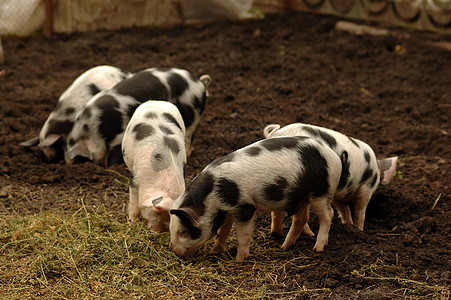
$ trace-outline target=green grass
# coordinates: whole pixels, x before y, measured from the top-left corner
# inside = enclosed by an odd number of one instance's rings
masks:
[[[293,257],[278,249],[267,249],[254,246],[253,251],[262,253],[258,260],[250,260],[238,264],[229,253],[217,254],[210,254],[211,243],[206,245],[198,257],[188,260],[179,259],[168,249],[169,234],[152,233],[142,223],[130,224],[123,222],[124,217],[113,216],[105,211],[90,214],[83,207],[71,216],[56,212],[24,217],[8,217],[0,220],[0,283],[2,287],[0,299],[23,299],[41,297],[48,299],[86,299],[106,298],[117,299],[121,298],[134,299],[167,297],[183,299],[204,297],[209,298],[239,298],[256,299],[270,296],[283,297],[308,292],[322,292],[324,289],[312,290],[301,287],[295,290],[281,288],[279,277],[287,266],[301,268],[308,267],[309,259],[305,257]],[[283,259],[284,263],[273,263],[278,257]]]
[[[50,212],[24,217],[10,216],[0,220],[0,299],[157,299],[164,297],[171,299],[195,299],[199,298],[216,299],[273,299],[326,298],[334,292],[325,287],[309,288],[302,285],[302,279],[295,276],[299,271],[308,268],[315,268],[316,263],[311,257],[298,252],[283,251],[278,247],[268,245],[267,233],[257,230],[251,258],[243,262],[235,262],[234,253],[210,254],[212,240],[196,256],[187,260],[179,258],[168,248],[169,233],[160,234],[150,232],[142,222],[128,225],[124,214],[114,214],[101,210],[88,212],[82,201],[82,206],[76,213]],[[399,285],[404,295],[419,295],[428,299],[449,299],[449,289],[445,287],[430,286],[421,282],[382,275],[388,266],[370,265],[354,271],[350,275],[374,282],[386,281],[388,285]],[[231,245],[236,244],[236,239],[233,234],[228,238]]]

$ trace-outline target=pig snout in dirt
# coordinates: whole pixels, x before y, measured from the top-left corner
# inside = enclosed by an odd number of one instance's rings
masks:
[[[122,152],[124,160],[131,174],[129,184],[129,205],[128,210],[130,222],[136,221],[140,216],[146,220],[151,231],[168,231],[169,213],[161,207],[170,207],[175,199],[184,191],[185,187],[184,175],[186,163],[185,136],[185,129],[183,120],[176,106],[168,102],[162,101],[147,101],[139,106],[136,110],[127,126],[122,142]]]
[[[55,162],[64,159],[66,138],[72,128],[76,115],[92,97],[101,91],[112,87],[119,82],[131,75],[131,74],[116,67],[103,65],[89,69],[79,76],[74,81],[63,93],[60,97],[56,106],[45,122],[38,136],[19,144],[25,147],[38,146],[43,152],[48,161]]]
[[[274,210],[287,212],[292,218],[291,227],[282,246],[286,250],[295,243],[308,219],[308,209],[310,205],[318,216],[320,227],[314,250],[320,252],[326,246],[333,213],[330,204],[339,182],[342,163],[340,157],[328,147],[314,139],[303,137],[283,137],[259,141],[215,160],[199,173],[169,210],[171,215],[170,228],[172,249],[179,255],[188,255],[200,248],[207,240],[219,233],[214,249],[223,249],[225,240],[231,228],[231,222],[235,223],[238,242],[237,260],[243,260],[249,256],[249,250],[254,224],[254,218],[256,210]]]
[[[109,156],[118,152],[113,150],[119,148],[127,125],[136,108],[141,104],[149,100],[159,100],[171,102],[177,107],[182,117],[186,129],[185,140],[185,148],[188,155],[191,151],[191,143],[194,132],[200,120],[206,101],[207,87],[212,79],[207,75],[203,75],[200,79],[195,78],[192,74],[185,70],[173,68],[151,68],[135,73],[112,88],[94,96],[78,114],[68,138],[66,162],[71,163],[74,157],[79,156],[85,157],[97,164],[106,165],[112,164],[116,160]]]

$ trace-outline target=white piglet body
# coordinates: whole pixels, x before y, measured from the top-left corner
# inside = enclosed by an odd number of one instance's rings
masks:
[[[91,99],[77,116],[72,130],[69,135],[67,143],[68,152],[65,158],[67,163],[72,163],[75,157],[79,156],[87,158],[97,164],[110,164],[120,162],[120,147],[124,131],[136,108],[141,104],[149,100],[161,100],[173,103],[179,110],[184,122],[186,130],[186,142],[187,154],[190,155],[193,134],[198,124],[205,105],[207,90],[206,90],[211,78],[205,74],[198,79],[186,70],[171,68],[151,68],[135,73],[112,88],[101,92]]]
[[[124,160],[131,173],[129,189],[130,193],[129,212],[129,219],[133,222],[140,216],[147,220],[149,228],[154,231],[168,231],[169,214],[163,211],[157,212],[152,208],[152,201],[173,201],[185,190],[184,172],[186,161],[185,138],[185,129],[183,120],[176,106],[168,102],[162,101],[147,101],[139,106],[128,124],[123,137],[122,150]]]
[[[345,160],[345,165],[333,202],[339,211],[342,222],[346,224],[354,224],[363,231],[366,208],[372,196],[380,182],[387,185],[396,169],[397,157],[390,158],[382,160],[377,160],[375,153],[369,145],[359,140],[330,129],[312,125],[300,123],[294,123],[281,128],[279,124],[272,124],[267,126],[264,130],[264,136],[267,138],[273,138],[285,136],[306,136],[314,138],[325,143],[335,152]],[[272,232],[280,235],[282,218],[281,212],[273,211]],[[354,211],[354,221],[351,215],[350,205],[353,205]],[[309,231],[306,225],[305,233]]]
[[[285,211],[294,218],[291,227],[282,248],[287,249],[295,243],[304,225],[308,219],[308,206],[312,206],[320,221],[320,229],[314,249],[322,252],[328,240],[328,234],[333,214],[330,204],[340,178],[342,163],[338,155],[322,143],[310,138],[294,137],[286,138],[270,139],[259,141],[213,161],[194,179],[172,206],[159,203],[155,207],[170,209],[171,217],[170,227],[171,235],[171,247],[177,255],[183,256],[191,254],[220,230],[213,250],[221,250],[224,246],[225,241],[233,222],[236,227],[238,242],[237,260],[242,260],[249,256],[249,246],[252,236],[253,222],[256,210],[278,210]]]
[[[50,114],[43,126],[38,137],[23,143],[20,145],[27,146],[39,145],[47,159],[51,161],[64,158],[65,142],[67,136],[71,130],[77,114],[93,96],[104,90],[109,89],[124,79],[130,76],[131,74],[116,67],[103,65],[89,69],[79,76],[61,95],[55,108]]]

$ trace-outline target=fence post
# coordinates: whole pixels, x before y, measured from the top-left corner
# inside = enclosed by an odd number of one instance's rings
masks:
[[[282,7],[283,5],[283,10],[285,11],[290,10],[294,10],[295,8],[295,0],[283,0]]]
[[[4,64],[4,54],[2,45],[1,40],[1,35],[0,38],[0,64]]]
[[[46,37],[50,37],[53,32],[53,0],[42,0],[44,1],[45,9],[45,26],[44,24],[45,29],[45,33]]]

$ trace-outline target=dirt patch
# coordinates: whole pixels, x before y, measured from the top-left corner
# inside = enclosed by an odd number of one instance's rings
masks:
[[[260,20],[238,23],[225,22],[196,27],[179,27],[168,29],[133,29],[66,35],[55,35],[48,40],[40,36],[21,39],[3,38],[6,62],[0,69],[6,71],[0,78],[0,215],[27,215],[49,210],[59,210],[70,213],[80,209],[81,202],[89,208],[104,206],[107,211],[125,216],[128,194],[127,180],[129,173],[124,165],[115,165],[108,169],[88,163],[67,166],[63,162],[48,164],[40,151],[21,148],[18,144],[36,135],[64,89],[84,70],[100,64],[114,65],[133,72],[150,67],[183,67],[197,75],[208,74],[212,77],[211,95],[194,139],[194,150],[187,165],[187,183],[214,158],[262,138],[262,128],[269,123],[286,124],[299,121],[331,128],[364,141],[371,145],[379,158],[399,155],[398,174],[388,186],[380,186],[369,205],[364,232],[342,224],[335,218],[326,252],[317,256],[310,252],[315,240],[302,236],[290,252],[308,254],[311,259],[310,267],[300,268],[289,262],[285,265],[288,276],[280,281],[280,289],[330,288],[325,297],[394,298],[402,294],[403,280],[412,280],[431,285],[450,285],[450,272],[451,208],[449,179],[451,175],[451,122],[451,52],[427,46],[431,41],[451,40],[450,36],[396,29],[402,37],[356,36],[334,30],[337,18],[300,13],[287,13]],[[269,229],[269,214],[259,213],[257,227]],[[278,247],[280,242],[271,240],[269,234],[264,238],[270,247]],[[317,230],[316,218],[312,215],[311,228]],[[405,54],[398,51],[397,44],[406,48]]]

